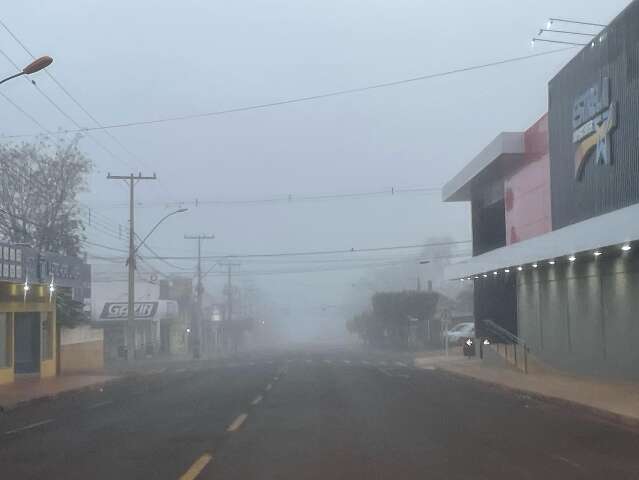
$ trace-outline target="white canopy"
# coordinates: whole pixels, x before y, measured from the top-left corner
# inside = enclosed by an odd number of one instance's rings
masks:
[[[523,241],[491,251],[452,265],[447,268],[445,273],[447,278],[451,280],[469,277],[502,269],[520,266],[575,255],[586,252],[590,254],[595,250],[614,245],[621,245],[639,239],[639,203],[608,213]]]

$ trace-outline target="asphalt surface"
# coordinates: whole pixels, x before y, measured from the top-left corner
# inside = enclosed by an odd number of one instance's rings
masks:
[[[161,372],[131,377],[98,389],[71,394],[0,414],[0,478],[93,479],[201,479],[551,479],[639,479],[639,432],[599,421],[573,409],[549,404],[438,371],[414,369],[408,357],[366,352],[358,349],[317,347],[245,354],[229,359],[163,368]]]

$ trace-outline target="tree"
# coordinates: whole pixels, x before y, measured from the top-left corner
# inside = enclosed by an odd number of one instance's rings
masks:
[[[86,190],[86,179],[92,168],[90,161],[78,148],[79,137],[67,142],[59,141],[55,142],[45,139],[32,143],[0,145],[0,226],[0,234],[7,240],[14,243],[27,243],[38,249],[76,257],[81,249],[84,228],[77,198],[80,193]]]
[[[402,291],[400,292],[383,292],[377,293],[372,297],[373,315],[382,323],[385,334],[393,345],[397,347],[406,347],[409,341],[410,329],[410,318],[417,319],[420,323],[421,339],[425,340],[424,334],[425,330],[424,325],[433,317],[439,296],[436,292],[412,291]]]
[[[459,312],[466,313],[472,313],[474,308],[474,298],[473,287],[462,289],[458,294],[455,299],[456,307]]]
[[[56,357],[57,371],[61,372],[61,334],[62,328],[74,328],[79,325],[88,323],[90,319],[88,314],[84,310],[84,306],[82,302],[77,301],[72,298],[71,290],[66,288],[61,288],[57,290],[55,298],[56,306],[56,334],[55,338],[56,342]]]
[[[89,317],[84,310],[84,304],[81,302],[73,299],[71,293],[70,289],[60,288],[56,293],[56,315],[58,327],[74,328],[75,327],[82,324],[88,323]]]

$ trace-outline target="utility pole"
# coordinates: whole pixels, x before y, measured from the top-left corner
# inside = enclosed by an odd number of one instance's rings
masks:
[[[231,331],[232,335],[233,347],[234,351],[237,351],[238,333],[236,329],[237,325],[233,326],[231,324],[232,320],[233,304],[232,279],[232,268],[241,264],[230,262],[220,263],[221,266],[226,266],[228,270],[227,283],[227,306],[226,310],[228,327]]]
[[[199,358],[199,348],[202,343],[202,318],[203,314],[202,309],[202,295],[203,291],[202,280],[201,253],[201,246],[202,240],[215,239],[214,235],[204,234],[197,235],[184,235],[184,239],[194,240],[198,240],[198,251],[197,274],[197,293],[196,298],[197,304],[197,316],[195,324],[194,338],[197,340],[195,356]]]
[[[226,266],[228,270],[227,271],[227,319],[229,322],[232,321],[233,304],[232,285],[232,268],[242,264],[239,263],[226,262],[228,263],[220,263],[221,266]]]
[[[137,176],[132,173],[127,176],[115,176],[108,173],[107,179],[116,180],[123,180],[129,183],[130,193],[130,208],[129,231],[129,253],[127,262],[128,268],[128,301],[127,324],[124,336],[125,345],[127,348],[127,360],[129,360],[134,351],[134,330],[135,326],[134,321],[135,317],[134,310],[135,289],[134,285],[135,279],[135,246],[134,241],[135,237],[134,218],[134,189],[138,181],[147,180],[157,180],[155,172],[152,176],[143,176],[139,172]]]

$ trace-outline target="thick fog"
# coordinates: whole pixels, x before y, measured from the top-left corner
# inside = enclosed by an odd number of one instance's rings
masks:
[[[103,228],[90,225],[86,237],[93,242],[124,250],[126,241],[106,232],[104,225],[128,225],[128,192],[125,183],[106,180],[107,173],[126,175],[131,172],[156,173],[159,180],[140,182],[136,188],[136,228],[141,236],[182,201],[189,211],[166,220],[147,242],[159,256],[195,256],[197,243],[183,238],[185,234],[209,233],[217,238],[203,242],[204,255],[251,254],[357,249],[422,244],[433,238],[470,239],[469,213],[466,204],[443,204],[438,189],[500,132],[524,130],[547,110],[546,83],[577,50],[571,50],[516,63],[380,89],[255,110],[149,125],[125,127],[85,134],[80,146],[95,162],[88,190],[82,199]],[[230,109],[388,82],[562,48],[539,44],[531,51],[530,40],[550,16],[606,23],[629,2],[625,0],[435,1],[213,1],[23,1],[4,4],[0,18],[35,55],[49,54],[55,59],[50,71],[101,124],[109,125]],[[258,310],[294,339],[342,336],[344,320],[365,303],[372,290],[410,288],[441,280],[441,273],[418,265],[420,248],[322,256],[239,258],[233,281],[259,290]],[[48,130],[77,128],[26,81],[12,81],[1,91]],[[83,128],[96,124],[46,76],[34,76],[40,88]],[[109,279],[124,280],[125,265],[118,251],[95,247],[88,249],[89,261]],[[2,98],[2,135],[39,134],[43,130]],[[148,264],[164,273],[195,274],[194,259],[148,260]],[[0,27],[0,49],[20,66],[30,62],[30,56]],[[217,266],[205,280],[205,289],[214,301],[222,301],[226,270]],[[301,201],[296,197],[382,191],[388,194]],[[212,204],[206,201],[284,198],[291,194],[291,202]],[[425,187],[435,191],[390,194],[392,188]],[[7,75],[15,71],[3,55],[0,64]],[[445,254],[469,253],[462,245]],[[140,265],[140,276],[151,275],[150,267]],[[207,258],[205,272],[216,262]]]

